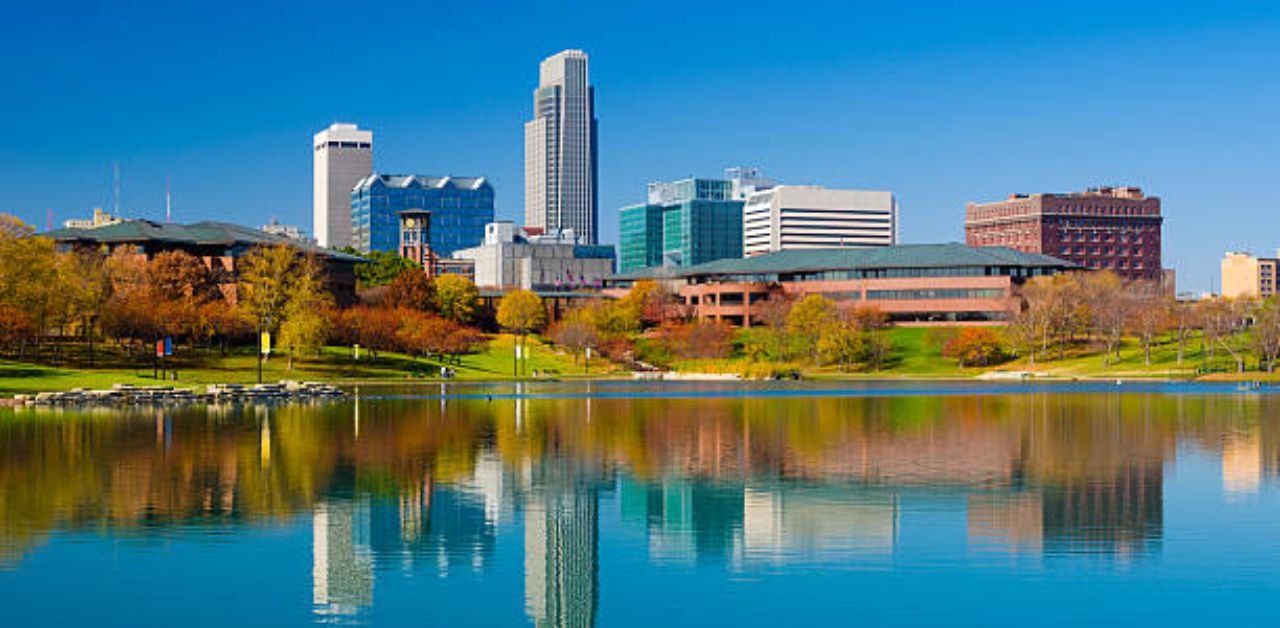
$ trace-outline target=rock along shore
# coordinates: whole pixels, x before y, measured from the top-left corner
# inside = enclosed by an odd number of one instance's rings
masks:
[[[63,392],[48,392],[14,396],[15,405],[37,406],[154,405],[169,405],[215,403],[234,403],[255,404],[317,399],[343,399],[348,394],[332,385],[318,382],[301,382],[287,380],[272,384],[243,385],[237,384],[210,384],[202,393],[193,388],[178,388],[170,386],[138,386],[117,383],[111,389],[95,390],[79,388]]]

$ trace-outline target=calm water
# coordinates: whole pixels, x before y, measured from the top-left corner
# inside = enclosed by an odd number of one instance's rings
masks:
[[[1234,386],[1152,385],[993,386],[945,385],[768,386],[596,384],[363,389],[359,400],[324,406],[124,412],[0,410],[0,625],[245,625],[363,624],[612,626],[685,625],[1275,625],[1280,569],[1280,393],[1238,391]]]

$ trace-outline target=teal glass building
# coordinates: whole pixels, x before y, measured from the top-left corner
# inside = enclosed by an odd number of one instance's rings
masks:
[[[494,188],[484,177],[466,177],[407,175],[384,175],[375,173],[359,181],[351,192],[352,245],[362,252],[377,251],[397,252],[399,248],[400,212],[407,210],[425,210],[431,212],[429,237],[432,251],[438,256],[447,257],[457,250],[477,246],[482,243],[486,224],[494,221]]]
[[[619,271],[626,272],[656,266],[690,266],[720,259],[743,257],[743,201],[734,198],[732,182],[727,180],[691,178],[676,181],[649,184],[647,203],[625,207],[620,212],[620,236]]]

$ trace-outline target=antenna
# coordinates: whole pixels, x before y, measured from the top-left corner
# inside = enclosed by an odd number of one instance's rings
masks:
[[[170,175],[166,175],[166,223],[170,223],[172,218],[171,211],[172,207],[171,200],[171,179]]]
[[[114,215],[119,218],[120,214],[120,205],[121,187],[119,162],[117,160],[113,162],[113,193],[114,197],[113,208]]]

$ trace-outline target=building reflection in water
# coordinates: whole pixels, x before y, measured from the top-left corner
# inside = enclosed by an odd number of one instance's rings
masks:
[[[311,517],[313,602],[323,617],[347,616],[374,603],[377,572],[427,569],[442,576],[483,571],[493,564],[503,524],[523,529],[524,612],[536,625],[590,626],[598,615],[601,502],[617,501],[622,526],[645,531],[647,558],[655,563],[723,565],[732,570],[809,563],[862,565],[902,557],[903,522],[917,516],[966,530],[969,548],[1036,556],[1091,555],[1137,560],[1160,551],[1164,530],[1164,474],[1182,447],[1222,460],[1222,487],[1227,497],[1260,492],[1280,469],[1280,399],[1146,395],[1040,395],[861,398],[857,397],[621,398],[528,397],[522,384],[512,404],[468,395],[429,401],[364,398],[357,405],[289,406],[267,410],[219,407],[148,411],[10,410],[0,440],[0,560],[14,563],[56,530],[155,530],[161,527],[283,525],[299,512]],[[936,495],[964,509],[930,507]]]
[[[313,562],[312,571],[314,612],[323,616],[338,616],[355,615],[362,608],[370,606],[373,602],[373,560],[370,545],[370,510],[367,500],[351,499],[331,499],[319,503],[314,507],[312,515],[313,545]]]

